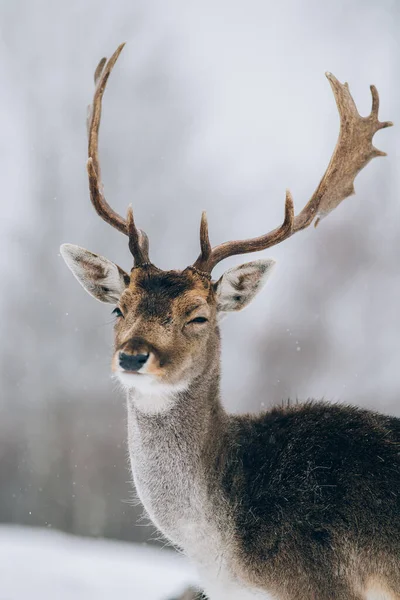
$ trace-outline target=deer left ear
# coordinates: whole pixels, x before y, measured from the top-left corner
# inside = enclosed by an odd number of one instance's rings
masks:
[[[243,264],[228,270],[223,275],[214,285],[215,292],[217,297],[217,310],[221,313],[241,310],[247,306],[264,286],[276,262],[271,259],[263,259]]]
[[[104,257],[95,254],[85,249],[75,245],[69,244],[63,244],[60,249],[61,254],[70,270],[85,290],[96,299],[102,302],[116,304],[126,287],[130,284],[130,276],[117,265]]]

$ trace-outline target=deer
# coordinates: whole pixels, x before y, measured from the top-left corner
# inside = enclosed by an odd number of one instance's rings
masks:
[[[133,483],[148,517],[165,538],[196,566],[202,589],[185,592],[184,598],[207,598],[211,600],[325,600],[400,599],[400,419],[350,405],[317,400],[273,406],[259,414],[227,414],[220,395],[221,317],[246,308],[265,285],[275,265],[272,259],[262,258],[228,269],[217,281],[211,277],[214,267],[228,257],[265,250],[318,222],[354,192],[354,179],[372,158],[387,155],[372,145],[374,133],[393,124],[378,119],[379,99],[377,89],[371,85],[372,109],[367,117],[360,116],[348,86],[327,72],[340,117],[340,134],[328,166],[315,192],[301,211],[295,215],[293,198],[287,190],[282,225],[256,238],[230,241],[211,247],[205,211],[200,222],[200,253],[196,260],[183,270],[161,270],[150,261],[148,236],[136,226],[131,204],[124,219],[106,201],[100,171],[98,143],[103,97],[109,77],[122,50],[122,43],[108,61],[103,57],[95,72],[95,90],[88,117],[88,177],[91,202],[99,216],[127,237],[134,264],[129,273],[106,258],[73,244],[62,244],[61,255],[77,280],[92,297],[114,306],[115,326],[111,370],[126,392],[128,420],[127,439]]]

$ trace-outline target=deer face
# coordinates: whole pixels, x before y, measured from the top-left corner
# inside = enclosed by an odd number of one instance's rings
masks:
[[[111,367],[123,383],[129,387],[141,387],[170,386],[174,388],[185,388],[191,379],[200,374],[204,369],[208,354],[213,351],[218,342],[216,323],[215,295],[210,281],[189,270],[181,272],[171,271],[163,272],[152,266],[132,270],[129,286],[123,291],[116,309],[117,317],[115,328],[115,351]]]
[[[150,264],[132,269],[130,276],[119,267],[106,259],[74,245],[64,244],[61,249],[62,256],[81,285],[97,300],[115,305],[113,312],[116,316],[114,350],[112,361],[112,370],[125,387],[149,393],[162,390],[179,391],[187,388],[194,379],[206,371],[219,353],[219,317],[227,312],[240,310],[247,306],[266,281],[274,264],[273,260],[259,260],[229,270],[216,282],[193,267],[189,267],[183,271],[163,271]]]

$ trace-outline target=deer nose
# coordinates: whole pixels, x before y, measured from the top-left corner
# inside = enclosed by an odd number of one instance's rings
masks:
[[[145,364],[149,358],[149,354],[128,354],[120,351],[119,358],[119,364],[122,369],[133,372],[138,372]]]

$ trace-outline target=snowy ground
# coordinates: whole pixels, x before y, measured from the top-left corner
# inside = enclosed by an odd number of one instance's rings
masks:
[[[0,526],[0,600],[126,600],[166,600],[195,580],[195,575],[185,559],[167,550],[159,550],[147,547],[119,542],[80,538],[53,531],[4,526]]]

